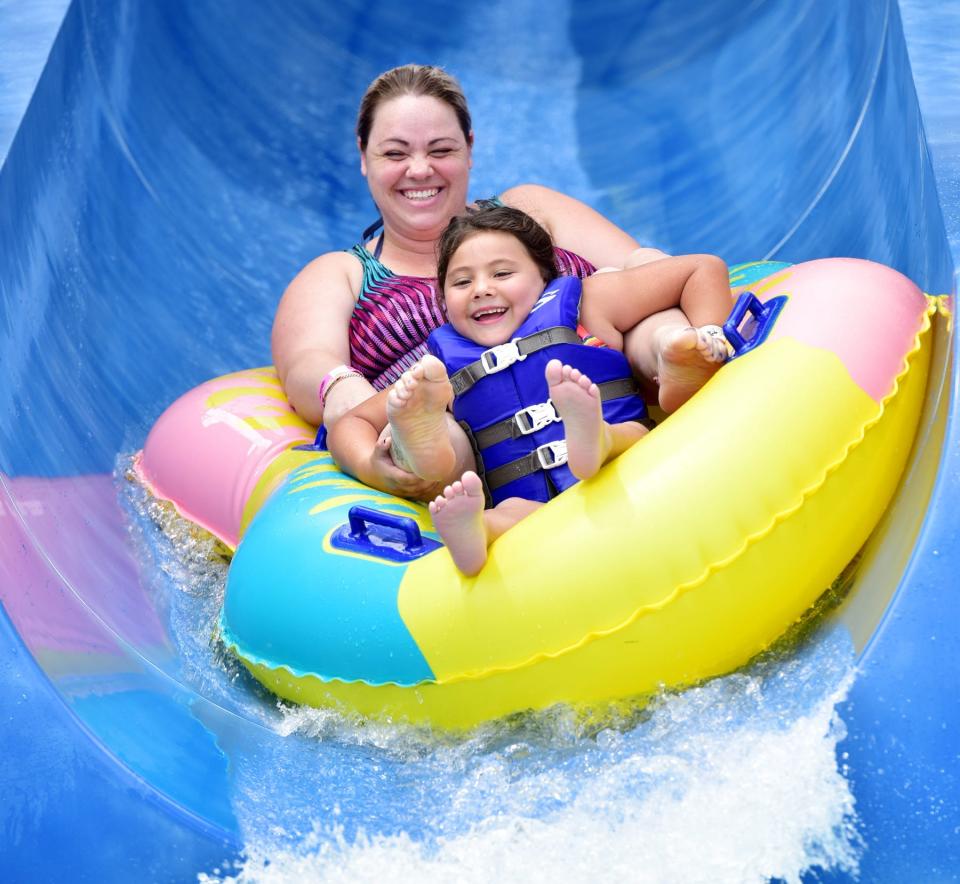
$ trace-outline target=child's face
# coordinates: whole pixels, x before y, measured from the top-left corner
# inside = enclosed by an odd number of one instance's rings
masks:
[[[513,234],[497,231],[485,231],[473,235],[459,246],[449,261],[444,290],[444,295],[448,320],[459,333],[477,343],[490,347],[509,341],[529,314],[544,288],[544,283],[537,266],[521,242]]]

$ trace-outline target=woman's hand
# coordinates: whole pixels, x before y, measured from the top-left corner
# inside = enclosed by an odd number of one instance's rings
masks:
[[[442,491],[442,485],[434,481],[425,480],[397,466],[391,457],[390,450],[392,440],[389,425],[381,433],[370,455],[364,477],[360,477],[365,484],[394,495],[421,501],[431,499],[439,493],[438,484]]]
[[[395,495],[418,500],[431,499],[443,490],[441,484],[422,479],[396,465],[390,454],[392,438],[386,415],[386,400],[389,390],[382,390],[374,396],[364,399],[359,406],[341,417],[329,431],[327,441],[329,448],[340,468],[370,487]],[[342,381],[338,388],[348,381]]]

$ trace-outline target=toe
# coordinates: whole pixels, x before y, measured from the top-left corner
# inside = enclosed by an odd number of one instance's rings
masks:
[[[461,482],[466,493],[471,496],[479,496],[482,492],[482,483],[478,475],[472,471],[466,471],[463,476]]]
[[[445,379],[447,374],[444,364],[436,357],[431,354],[427,354],[420,362],[422,376],[427,380],[438,381]]]

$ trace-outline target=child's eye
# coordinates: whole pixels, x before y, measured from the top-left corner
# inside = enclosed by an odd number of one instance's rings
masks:
[[[512,271],[506,270],[500,270],[495,273],[496,278],[504,278],[508,277],[512,275]]]
[[[455,287],[463,287],[470,284],[469,278],[458,278],[453,281],[452,284]]]

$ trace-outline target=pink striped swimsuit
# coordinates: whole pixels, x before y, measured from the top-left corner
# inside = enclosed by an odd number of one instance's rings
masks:
[[[396,275],[359,243],[349,251],[359,259],[363,267],[361,291],[349,325],[351,365],[362,373],[377,390],[384,389],[395,381],[426,352],[426,340],[430,333],[446,321],[436,297],[437,279]],[[585,259],[570,251],[554,248],[559,275],[587,277],[597,269]]]

